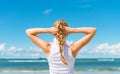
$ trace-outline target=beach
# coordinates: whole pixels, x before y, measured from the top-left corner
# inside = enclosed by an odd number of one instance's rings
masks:
[[[27,70],[23,71],[4,71],[0,72],[0,74],[49,74],[49,71],[48,70],[44,70],[38,71],[40,70],[34,71],[30,71]],[[120,74],[120,71],[75,71],[74,74]]]

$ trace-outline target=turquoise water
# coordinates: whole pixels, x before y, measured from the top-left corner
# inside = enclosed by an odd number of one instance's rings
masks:
[[[48,74],[49,68],[48,69],[48,64],[47,60],[31,59],[20,59],[22,60],[15,59],[17,60],[13,59],[10,60],[6,59],[1,59],[0,62],[0,72],[2,72],[4,74],[6,73],[7,74],[7,71],[9,71],[9,73],[12,72],[19,72],[16,74],[20,74],[18,73],[22,72],[22,74],[24,74],[24,72],[29,72],[35,74],[32,72],[35,72],[37,74],[37,73],[41,73]],[[113,71],[111,72],[115,71],[118,71],[120,74],[119,70],[120,72],[120,61],[119,57],[118,59],[111,59],[113,58],[107,59],[104,58],[100,59],[76,59],[75,66],[75,74],[82,72],[82,74],[88,74],[84,72],[86,72],[95,71],[93,72],[100,71],[106,71],[104,72]]]

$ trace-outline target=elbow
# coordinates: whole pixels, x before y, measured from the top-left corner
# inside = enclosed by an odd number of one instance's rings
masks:
[[[29,32],[28,28],[26,31],[25,29],[25,33],[28,34]]]
[[[30,35],[31,34],[29,29],[27,29],[26,31],[25,29],[25,33],[28,35]]]
[[[96,32],[96,28],[89,28],[87,35],[88,34],[95,34]]]
[[[92,28],[91,32],[94,34],[96,33],[96,28]]]
[[[96,28],[93,28],[93,32],[96,32]]]
[[[29,36],[30,35],[36,35],[32,29],[28,29],[26,31],[25,29],[25,33]]]

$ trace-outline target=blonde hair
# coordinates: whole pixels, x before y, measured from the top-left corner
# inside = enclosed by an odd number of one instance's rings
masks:
[[[62,53],[63,53],[63,48],[65,41],[65,37],[62,35],[64,35],[63,30],[63,26],[68,26],[66,22],[63,20],[59,20],[55,22],[54,27],[55,25],[57,29],[58,27],[58,33],[56,34],[59,46],[60,54],[60,58],[62,62],[66,65],[68,65],[68,64],[64,57]]]

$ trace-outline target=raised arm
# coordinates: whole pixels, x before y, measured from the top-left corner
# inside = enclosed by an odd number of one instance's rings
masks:
[[[37,34],[46,33],[51,33],[52,29],[53,28],[30,28],[32,29],[27,29],[26,32],[27,35],[32,41],[33,42],[39,47],[46,53],[49,53],[50,43],[47,42],[43,40],[39,37],[38,38]]]
[[[73,56],[76,57],[77,54],[79,50],[89,42],[93,37],[96,32],[96,28],[88,27],[86,28],[71,28],[69,29],[69,33],[80,33],[87,34],[85,36],[71,45],[71,48]]]

